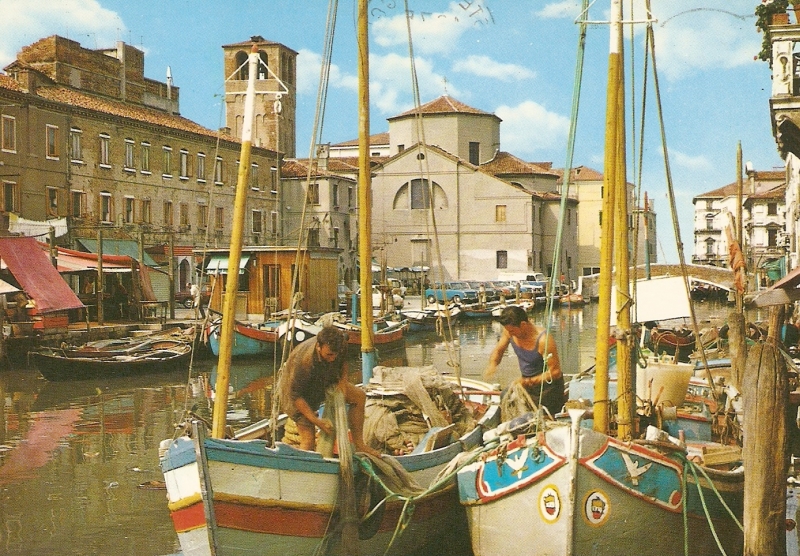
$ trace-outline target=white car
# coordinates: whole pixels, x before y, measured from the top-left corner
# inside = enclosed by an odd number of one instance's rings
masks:
[[[372,285],[372,303],[373,309],[380,309],[382,302],[382,294],[378,285]],[[401,309],[404,305],[404,300],[401,295],[394,293],[396,294],[388,294],[392,296],[392,304],[395,309]],[[360,295],[361,290],[359,288],[356,293]]]

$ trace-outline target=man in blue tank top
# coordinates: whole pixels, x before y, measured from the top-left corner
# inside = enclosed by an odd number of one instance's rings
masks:
[[[488,379],[494,375],[509,345],[515,350],[522,376],[517,380],[526,390],[534,401],[546,407],[552,416],[561,411],[566,400],[564,391],[565,387],[556,345],[552,336],[529,321],[526,311],[518,306],[510,306],[501,311],[500,322],[504,329],[501,337],[489,358],[489,363],[484,375]]]

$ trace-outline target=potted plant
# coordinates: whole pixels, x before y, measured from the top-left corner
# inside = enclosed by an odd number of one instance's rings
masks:
[[[771,66],[772,60],[771,35],[769,29],[771,25],[788,24],[788,12],[789,0],[764,0],[756,7],[755,12],[757,19],[755,24],[759,31],[763,33],[762,48],[756,58],[762,60],[767,61]],[[800,2],[791,2],[796,10]]]

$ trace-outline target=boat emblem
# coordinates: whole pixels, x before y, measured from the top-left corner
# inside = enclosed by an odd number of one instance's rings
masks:
[[[639,468],[639,461],[634,462],[628,454],[622,451],[622,455],[630,480],[634,486],[639,486],[639,477],[649,470],[653,463],[651,462]]]
[[[554,485],[547,485],[542,490],[539,497],[539,509],[541,517],[544,521],[552,523],[558,520],[561,508],[560,497],[557,487]]]
[[[610,510],[608,498],[604,492],[596,490],[589,493],[584,502],[584,516],[590,525],[597,526],[603,525],[607,521]]]
[[[528,457],[528,449],[522,451],[522,453],[517,456],[513,458],[509,456],[506,460],[507,465],[512,469],[512,476],[516,474],[518,479],[522,477],[523,472],[529,468],[526,464]]]

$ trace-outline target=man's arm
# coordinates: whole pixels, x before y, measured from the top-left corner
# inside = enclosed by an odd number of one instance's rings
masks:
[[[295,408],[310,422],[330,436],[333,432],[333,426],[330,420],[320,418],[315,410],[314,412],[304,398],[299,397],[294,400]]]
[[[496,373],[497,367],[500,363],[509,345],[511,338],[510,334],[504,328],[502,334],[502,335],[493,351],[492,352],[489,357],[489,361],[486,369],[484,372],[484,378],[489,379]]]

